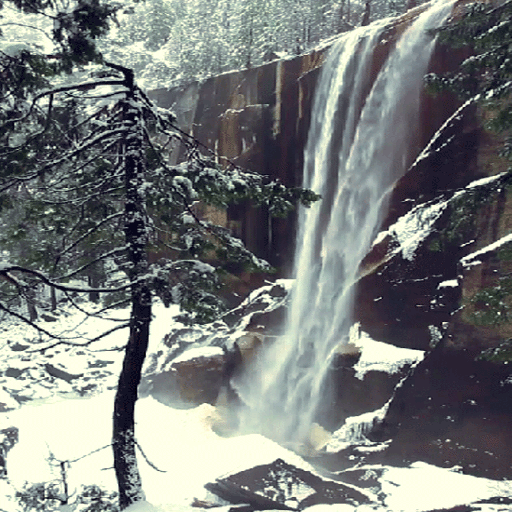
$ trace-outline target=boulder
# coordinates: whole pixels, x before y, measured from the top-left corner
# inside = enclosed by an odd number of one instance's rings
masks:
[[[224,315],[221,320],[209,324],[190,326],[179,325],[172,331],[166,335],[159,350],[148,357],[148,362],[144,370],[140,391],[142,395],[150,394],[164,403],[180,406],[196,405],[204,402],[214,404],[223,389],[227,390],[227,398],[236,400],[236,396],[230,385],[230,378],[253,359],[262,343],[271,342],[280,330],[291,284],[291,280],[279,280],[275,283],[269,283],[251,293],[241,304]]]
[[[460,466],[464,473],[495,479],[510,478],[512,473],[512,383],[507,365],[479,359],[477,352],[450,348],[445,342],[440,342],[396,392],[383,421],[369,436],[373,440],[391,440],[381,462],[401,465],[420,460],[442,467]]]
[[[30,347],[30,345],[28,344],[24,344],[17,342],[14,343],[9,345],[11,350],[16,352],[20,351],[24,351]]]
[[[23,372],[27,370],[27,368],[16,368],[10,367],[6,369],[4,373],[5,377],[16,378],[20,377]]]
[[[319,504],[340,504],[345,503],[355,506],[371,502],[368,496],[363,492],[338,482],[323,479],[315,474],[287,463],[281,459],[277,459],[273,463],[259,466],[219,479],[214,482],[204,485],[208,490],[223,499],[233,504],[245,503],[250,505],[253,510],[299,510]]]
[[[189,349],[170,363],[164,371],[158,372],[146,377],[141,393],[151,395],[163,403],[177,407],[189,407],[204,403],[215,404],[222,389],[227,386],[232,369],[234,356],[225,352],[222,348],[209,346]]]
[[[276,335],[281,334],[286,313],[286,308],[289,298],[289,293],[292,282],[291,280],[278,280],[272,284],[268,282],[263,286],[255,290],[237,307],[231,310],[223,316],[223,321],[233,329],[243,324],[246,331],[263,333],[266,335]]]
[[[61,379],[69,383],[78,378],[83,377],[84,373],[77,374],[73,374],[62,368],[56,366],[50,363],[46,363],[44,367],[48,373],[52,376],[56,378]]]

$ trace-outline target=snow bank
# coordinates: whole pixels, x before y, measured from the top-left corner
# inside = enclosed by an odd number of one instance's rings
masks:
[[[139,463],[147,501],[135,504],[128,512],[192,512],[192,499],[211,499],[203,488],[204,484],[222,476],[281,458],[292,464],[312,470],[300,457],[257,434],[221,439],[212,429],[220,414],[212,405],[205,405],[188,410],[178,410],[165,407],[149,397],[138,402],[136,411],[137,437],[149,460],[164,473],[155,471],[139,456]],[[16,484],[49,480],[52,475],[52,467],[46,459],[50,450],[61,459],[72,460],[83,455],[92,448],[99,448],[109,440],[112,408],[112,394],[81,400],[67,400],[35,406],[26,405],[17,412],[17,423],[20,428],[20,443],[8,454],[8,468]],[[410,512],[446,508],[500,495],[505,496],[512,494],[512,484],[473,477],[421,463],[415,463],[409,468],[386,467],[381,480],[384,504],[357,507],[358,512],[371,511]],[[107,448],[90,456],[71,463],[68,476],[73,487],[88,483],[100,484],[111,490],[116,489],[112,467],[111,449]],[[14,506],[9,497],[14,491],[4,482],[0,482],[0,509],[13,512]],[[313,512],[336,512],[356,510],[348,505],[322,505],[306,509]],[[226,512],[231,507],[219,507],[218,512]]]
[[[308,470],[312,468],[302,458],[260,435],[248,435],[230,438],[221,438],[211,428],[222,418],[216,408],[208,404],[186,410],[171,409],[150,398],[137,401],[136,410],[136,437],[149,461],[162,472],[156,471],[139,455],[139,464],[147,500],[156,505],[161,504],[185,507],[190,505],[194,497],[205,499],[208,495],[203,485],[226,474],[241,471],[257,465],[268,464],[279,458]],[[19,488],[26,482],[32,483],[51,480],[59,476],[60,466],[52,463],[52,455],[56,460],[71,461],[68,473],[68,478],[71,490],[87,484],[97,484],[111,490],[117,490],[110,446],[113,403],[113,391],[91,398],[72,400],[55,399],[39,405],[27,405],[2,417],[4,425],[14,425],[19,428],[20,439],[8,456],[8,471],[11,482]],[[0,507],[10,511],[13,504],[2,503],[0,498]]]
[[[183,353],[172,360],[172,364],[179,363],[197,358],[204,357],[210,357],[218,355],[222,355],[225,353],[221,347],[209,346],[205,346],[201,347],[192,348],[187,350]]]
[[[451,470],[440,468],[421,462],[412,463],[409,468],[387,468],[381,480],[382,484],[382,491],[387,495],[385,502],[387,509],[396,512],[428,511],[430,510],[450,508],[499,495],[508,497],[512,492],[512,482],[501,482],[460,474],[455,467]],[[496,508],[485,508],[482,504],[482,510],[509,510],[508,507],[496,505]]]
[[[367,372],[372,371],[379,371],[391,374],[397,373],[402,368],[406,365],[414,365],[420,362],[424,356],[424,351],[412,349],[401,348],[385,343],[373,340],[368,334],[360,330],[360,324],[358,323],[352,326],[350,330],[350,343],[360,349],[361,353],[360,359],[354,367],[356,371],[356,377],[362,380]]]

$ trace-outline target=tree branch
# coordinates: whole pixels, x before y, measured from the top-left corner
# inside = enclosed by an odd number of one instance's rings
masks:
[[[162,473],[166,473],[167,471],[159,469],[156,465],[151,462],[144,452],[138,441],[135,441],[137,447],[145,460],[150,467],[156,471]]]
[[[31,350],[27,350],[27,353],[43,352],[50,349],[60,345],[64,345],[76,347],[86,347],[93,343],[94,343],[119,330],[124,329],[129,327],[129,322],[116,326],[91,339],[89,339],[83,343],[77,343],[68,341],[64,338],[59,338],[59,336],[51,335],[52,339],[57,339],[58,341],[52,344],[36,349]]]
[[[72,292],[87,293],[91,292],[108,293],[126,290],[133,284],[128,283],[128,284],[113,288],[102,288],[82,287],[60,284],[50,279],[41,272],[23,267],[18,265],[3,264],[0,269],[0,276],[5,276],[7,280],[14,283],[18,283],[17,279],[9,274],[16,271],[32,275],[36,277],[45,284],[58,290],[66,292]]]

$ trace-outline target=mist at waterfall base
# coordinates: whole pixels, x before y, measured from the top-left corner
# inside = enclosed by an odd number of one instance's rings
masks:
[[[440,26],[450,13],[453,1],[437,1],[415,19],[399,39],[375,79],[375,49],[390,20],[383,20],[349,32],[332,47],[324,64],[315,92],[311,123],[304,159],[304,186],[322,195],[321,201],[300,214],[295,261],[296,281],[284,336],[260,354],[258,362],[234,384],[245,405],[240,414],[241,430],[261,432],[283,444],[307,447],[313,426],[316,421],[332,430],[334,425],[329,413],[333,399],[329,371],[334,355],[346,351],[349,330],[353,322],[353,293],[360,263],[376,236],[386,210],[388,196],[393,183],[402,176],[417,155],[413,151],[419,120],[420,96],[434,41],[428,30]]]

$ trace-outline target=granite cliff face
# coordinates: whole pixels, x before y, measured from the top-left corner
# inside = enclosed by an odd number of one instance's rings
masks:
[[[459,465],[464,472],[496,478],[512,478],[512,375],[507,365],[512,358],[511,298],[512,294],[512,189],[506,163],[497,156],[502,140],[484,128],[486,114],[474,104],[462,105],[447,93],[434,98],[424,93],[421,102],[421,118],[411,151],[411,167],[392,189],[388,213],[381,227],[381,232],[361,265],[354,307],[354,322],[373,339],[401,348],[425,351],[425,358],[418,364],[404,365],[392,375],[377,369],[356,377],[359,352],[340,354],[331,366],[336,400],[321,407],[331,411],[331,421],[323,426],[332,431],[349,418],[380,410],[362,431],[365,442],[385,443],[378,454],[330,450],[323,462],[330,468],[342,468],[369,459],[399,464],[421,460],[448,467]],[[160,105],[173,108],[183,126],[210,147],[240,165],[278,178],[288,185],[299,185],[315,86],[326,48],[292,59],[272,62],[258,68],[230,73],[177,90],[153,92]],[[295,229],[295,220],[269,220],[265,212],[246,205],[230,209],[225,222],[260,256],[268,258],[285,276],[291,269]],[[397,37],[421,8],[410,12],[388,28],[375,48],[371,73],[378,73]],[[437,45],[428,68],[437,72],[455,68],[466,53]],[[260,344],[264,327],[247,325],[247,331],[258,331]]]
[[[181,126],[210,148],[240,166],[277,178],[285,184],[299,186],[301,182],[303,155],[315,83],[326,49],[321,49],[310,54],[287,60],[278,60],[259,67],[225,74],[211,78],[202,83],[195,82],[183,88],[153,91],[152,96],[161,107],[172,107]],[[292,259],[295,224],[294,220],[270,219],[266,212],[246,204],[232,207],[229,211],[226,221],[232,230],[243,239],[249,249],[285,271],[289,270]]]

